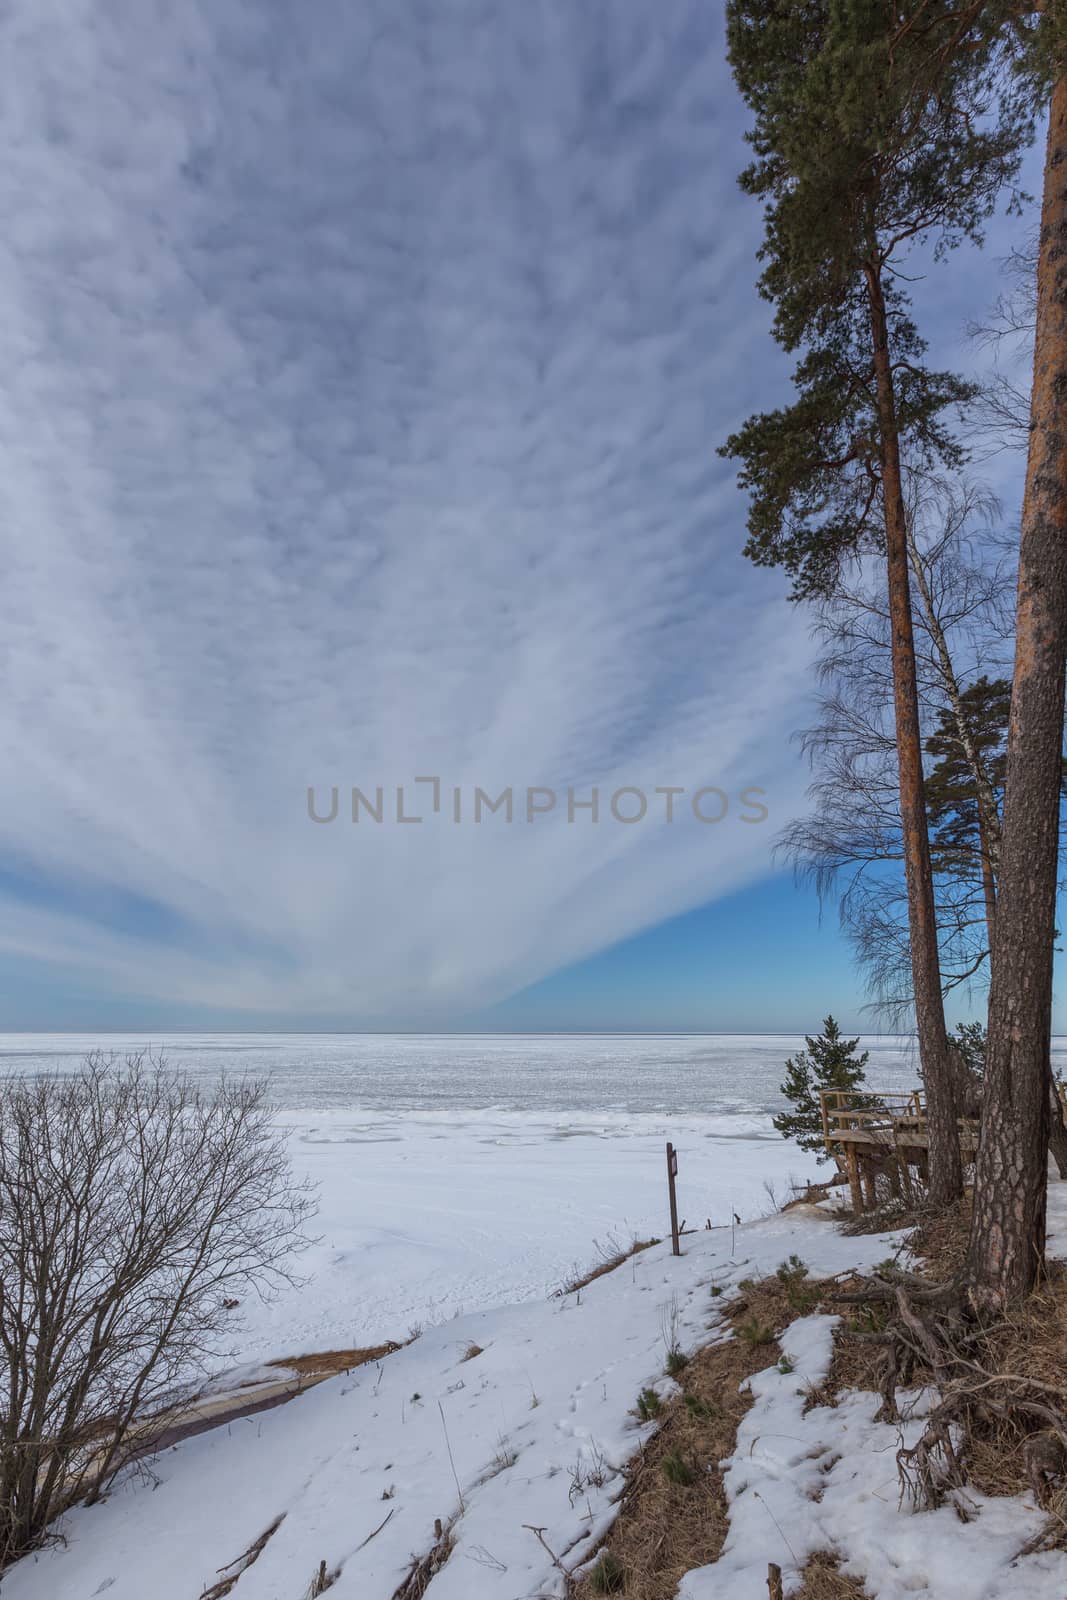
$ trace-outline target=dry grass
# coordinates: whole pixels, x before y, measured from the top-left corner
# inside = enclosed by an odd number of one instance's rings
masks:
[[[596,1266],[583,1273],[577,1273],[560,1286],[555,1292],[555,1298],[561,1298],[579,1291],[594,1281],[617,1269],[633,1256],[660,1243],[660,1239],[654,1237],[644,1240],[633,1240],[628,1248],[608,1248],[602,1251],[600,1260]]]
[[[879,1365],[882,1358],[882,1347],[850,1338],[849,1333],[878,1333],[885,1324],[887,1312],[884,1305],[872,1303],[865,1306],[831,1305],[827,1308],[838,1312],[843,1319],[834,1332],[832,1360],[827,1377],[821,1386],[811,1392],[811,1404],[835,1405],[842,1392],[853,1390],[879,1392]],[[859,1276],[840,1279],[835,1286],[835,1292],[848,1293],[860,1292],[864,1282]]]
[[[232,1592],[242,1574],[257,1561],[269,1541],[284,1519],[284,1512],[255,1540],[251,1546],[225,1568],[219,1569],[222,1575],[217,1582],[204,1589],[199,1600],[222,1600]]]
[[[869,1592],[861,1582],[844,1574],[840,1571],[838,1558],[831,1552],[825,1551],[812,1554],[803,1570],[803,1583],[801,1589],[793,1591],[791,1600],[869,1600]]]
[[[803,1191],[796,1194],[779,1208],[784,1213],[802,1206],[817,1204],[826,1200],[836,1190],[841,1193],[840,1188],[832,1179],[828,1179],[824,1182],[809,1182]],[[842,1194],[842,1201],[846,1197]]]
[[[333,1586],[340,1574],[340,1568],[333,1571],[328,1570],[326,1560],[323,1558],[305,1593],[305,1600],[318,1600]]]
[[[715,1560],[721,1552],[728,1525],[719,1461],[733,1453],[738,1425],[752,1402],[750,1395],[739,1393],[741,1381],[774,1361],[777,1347],[752,1350],[732,1340],[703,1350],[691,1360],[684,1374],[685,1393],[701,1403],[702,1413],[688,1407],[680,1397],[664,1407],[659,1432],[645,1444],[632,1468],[607,1548],[623,1569],[626,1600],[672,1600],[684,1573]],[[681,1460],[692,1468],[692,1481],[684,1485],[671,1480],[663,1468],[667,1460]],[[575,1596],[586,1597],[594,1591],[587,1578],[575,1586]]]
[[[1051,1263],[1047,1278],[1020,1309],[1008,1314],[986,1342],[980,1362],[989,1371],[1030,1380],[1058,1397],[1061,1404],[1067,1399],[1067,1384],[1064,1377],[1064,1356],[1067,1351],[1067,1273],[1061,1263]],[[969,1454],[969,1481],[979,1491],[992,1495],[1015,1495],[1035,1486],[1026,1463],[1026,1441],[1034,1437],[1033,1432],[1024,1432],[1018,1425],[1002,1423],[972,1435]],[[1046,1547],[1067,1548],[1067,1482],[1061,1472],[1042,1497],[1050,1522]]]
[[[393,1341],[371,1347],[342,1349],[275,1359],[266,1364],[272,1367],[306,1377],[324,1377],[346,1372],[365,1364],[382,1359],[400,1349],[400,1345]]]
[[[405,1578],[393,1593],[391,1600],[421,1600],[432,1580],[449,1559],[454,1546],[454,1537],[450,1523],[445,1525],[439,1519],[435,1524],[433,1545],[422,1557],[412,1557],[412,1564]]]
[[[922,1262],[922,1273],[933,1282],[942,1282],[956,1277],[962,1269],[967,1250],[971,1213],[970,1197],[965,1197],[945,1213],[937,1216],[920,1216],[914,1231],[908,1240],[909,1248]]]
[[[852,1237],[876,1234],[916,1225],[919,1219],[919,1212],[911,1207],[900,1197],[886,1197],[876,1208],[851,1214],[840,1223],[840,1230],[843,1235]]]
[[[756,1343],[741,1336],[706,1346],[691,1357],[679,1379],[683,1393],[662,1404],[659,1431],[643,1446],[630,1470],[619,1513],[605,1546],[622,1570],[624,1600],[672,1600],[684,1573],[717,1560],[729,1529],[720,1463],[734,1452],[738,1425],[753,1402],[739,1387],[749,1376],[773,1364],[782,1354],[775,1338],[797,1316],[796,1291],[774,1276],[744,1285],[741,1297],[728,1307],[728,1319],[736,1334],[747,1325],[769,1330],[772,1341]],[[576,1600],[589,1600],[595,1592],[588,1573],[572,1588]],[[808,1298],[817,1299],[819,1284],[807,1283]],[[832,1600],[830,1591],[811,1600]]]

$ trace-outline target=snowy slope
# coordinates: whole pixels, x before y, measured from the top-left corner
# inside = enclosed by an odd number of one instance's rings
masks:
[[[722,1302],[709,1288],[770,1271],[795,1251],[817,1275],[876,1264],[891,1250],[894,1236],[842,1237],[830,1222],[791,1212],[738,1230],[720,1229],[687,1237],[681,1259],[656,1246],[574,1295],[484,1311],[433,1329],[381,1364],[323,1384],[290,1405],[179,1445],[155,1463],[158,1485],[135,1479],[117,1488],[105,1505],[67,1517],[66,1542],[18,1565],[2,1582],[3,1600],[194,1600],[281,1515],[281,1525],[233,1589],[234,1600],[303,1600],[321,1560],[338,1573],[330,1600],[389,1600],[414,1556],[431,1548],[436,1518],[454,1521],[455,1550],[430,1584],[428,1600],[519,1600],[560,1594],[562,1579],[529,1524],[570,1568],[609,1526],[622,1468],[646,1434],[630,1413],[640,1390],[652,1381],[669,1391],[662,1370],[673,1321],[682,1349],[715,1338]],[[967,1600],[1060,1600],[1067,1591],[1067,1557],[1057,1554],[1010,1561],[1040,1520],[1029,1499],[976,1503],[977,1520],[965,1526],[949,1511],[917,1516],[898,1512],[894,1460],[898,1430],[873,1423],[875,1396],[848,1397],[839,1408],[803,1411],[802,1385],[825,1375],[834,1318],[800,1318],[781,1341],[798,1365],[791,1375],[770,1369],[751,1380],[756,1402],[744,1421],[726,1481],[732,1504],[730,1537],[721,1562],[686,1577],[682,1600],[764,1600],[768,1559],[785,1567],[827,1544],[845,1550],[879,1600],[955,1595]],[[483,1353],[463,1360],[472,1343]]]
[[[610,1517],[620,1469],[645,1436],[630,1414],[642,1386],[662,1379],[672,1314],[682,1348],[706,1342],[719,1317],[708,1287],[772,1269],[796,1250],[817,1274],[885,1258],[887,1238],[842,1239],[831,1224],[786,1215],[737,1231],[733,1258],[729,1228],[687,1236],[681,1259],[657,1246],[574,1295],[474,1314],[433,1329],[383,1363],[325,1383],[288,1406],[183,1443],[155,1463],[158,1487],[136,1480],[118,1487],[104,1506],[72,1513],[63,1526],[68,1543],[19,1564],[3,1582],[3,1600],[146,1600],[193,1600],[283,1512],[286,1520],[233,1590],[237,1600],[302,1600],[321,1559],[341,1570],[330,1600],[388,1600],[414,1554],[432,1545],[434,1520],[455,1516],[456,1551],[431,1584],[431,1600],[505,1600],[557,1592],[559,1575],[526,1523],[542,1527],[551,1550],[576,1562],[581,1541],[596,1537]],[[360,1545],[391,1511],[389,1522],[361,1551]],[[472,1342],[484,1348],[480,1357],[462,1360]]]

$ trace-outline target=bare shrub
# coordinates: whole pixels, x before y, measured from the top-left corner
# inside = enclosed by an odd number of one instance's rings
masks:
[[[192,1395],[209,1358],[221,1354],[233,1299],[253,1292],[264,1298],[293,1279],[291,1264],[315,1208],[308,1184],[295,1182],[261,1082],[224,1080],[207,1092],[161,1061],[138,1055],[120,1063],[94,1054],[71,1076],[0,1079],[0,1569],[40,1542],[53,1518],[76,1499],[96,1500],[121,1468],[164,1438],[173,1410]]]

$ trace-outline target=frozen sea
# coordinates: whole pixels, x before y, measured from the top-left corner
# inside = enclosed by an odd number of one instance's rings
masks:
[[[802,1036],[774,1034],[504,1035],[436,1035],[179,1033],[158,1035],[0,1034],[0,1071],[72,1071],[91,1049],[120,1056],[148,1047],[190,1073],[213,1079],[221,1072],[267,1078],[275,1102],[282,1110],[455,1111],[666,1113],[766,1113],[782,1104],[778,1090],[786,1057],[804,1045]],[[913,1086],[917,1072],[914,1044],[907,1036],[864,1036],[861,1047],[869,1051],[868,1080],[881,1087]]]
[[[786,1057],[804,1044],[800,1035],[326,1035],[206,1034],[141,1035],[0,1034],[0,1072],[71,1071],[94,1048],[120,1057],[149,1045],[176,1066],[212,1081],[222,1072],[266,1077],[297,1169],[319,1186],[318,1240],[300,1262],[304,1285],[267,1305],[249,1301],[235,1312],[229,1351],[219,1365],[377,1342],[493,1305],[546,1295],[608,1248],[668,1231],[664,1142],[679,1150],[679,1211],[690,1225],[723,1227],[764,1214],[797,1182],[820,1171],[814,1158],[777,1136],[771,1124]],[[872,1088],[911,1088],[918,1080],[913,1041],[884,1035],[863,1038]],[[1056,1040],[1056,1067],[1067,1068],[1067,1039]]]

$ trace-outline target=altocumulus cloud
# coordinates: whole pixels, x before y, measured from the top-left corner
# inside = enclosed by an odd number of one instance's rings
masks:
[[[744,147],[716,10],[697,0],[549,0],[537,6],[414,0],[153,4],[145,0],[15,0],[3,17],[0,309],[2,454],[0,951],[102,991],[285,1018],[418,1021],[486,1004],[625,935],[749,881],[767,868],[774,825],[796,807],[805,778],[789,745],[809,652],[804,618],[739,557],[744,507],[714,445],[763,394],[767,316],[751,289],[759,220],[734,189]],[[764,787],[769,825],[569,825],[559,813],[530,825],[312,826],[306,786],[397,784],[421,772],[461,785]]]

